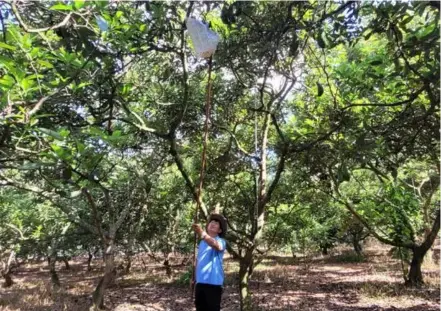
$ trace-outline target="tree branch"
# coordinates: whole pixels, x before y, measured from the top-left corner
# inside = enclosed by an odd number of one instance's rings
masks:
[[[271,199],[271,197],[273,193],[276,188],[279,181],[284,170],[286,158],[286,156],[288,152],[288,145],[286,144],[285,143],[281,154],[280,157],[275,176],[269,187],[266,197],[266,203],[268,203]]]
[[[285,137],[278,124],[276,117],[274,113],[271,113],[271,119],[274,126],[275,127],[278,134],[280,138],[283,142],[287,142],[286,141]]]
[[[171,122],[169,135],[173,137],[176,130],[182,122],[188,106],[189,90],[188,77],[186,56],[185,49],[185,31],[186,27],[185,20],[181,26],[181,34],[180,32],[181,40],[181,49],[178,55],[181,61],[182,65],[182,85],[183,89],[182,104],[182,109],[176,119]],[[187,12],[187,18],[188,18],[193,6],[193,2],[190,2]]]
[[[57,202],[51,197],[46,194],[44,190],[39,188],[35,186],[30,186],[22,184],[9,178],[5,176],[0,174],[0,179],[6,182],[1,184],[2,185],[9,186],[29,192],[33,193],[47,200],[64,212],[68,219],[73,223],[77,224],[93,234],[97,234],[96,228],[87,223],[83,221],[79,221],[73,217],[66,205]]]
[[[86,197],[89,204],[92,209],[92,212],[95,223],[96,230],[97,230],[99,235],[102,240],[102,241],[106,241],[106,237],[104,235],[102,231],[101,224],[101,218],[98,211],[97,207],[89,191],[85,188],[84,189],[83,187],[82,192]]]
[[[331,183],[333,191],[337,196],[337,197],[331,195],[336,201],[344,205],[349,211],[368,231],[376,238],[381,242],[390,245],[398,247],[402,247],[412,249],[416,246],[415,243],[402,243],[393,241],[379,235],[372,227],[367,220],[362,217],[356,210],[353,203],[343,198],[338,189],[338,186],[332,173],[327,175],[329,175],[332,181]]]
[[[67,14],[63,21],[58,24],[48,27],[33,29],[29,27],[25,24],[18,11],[18,9],[16,5],[17,0],[14,0],[11,4],[12,10],[18,21],[20,26],[27,32],[29,33],[33,33],[46,32],[46,31],[56,29],[61,27],[66,26],[73,14],[74,13],[71,13]]]
[[[201,200],[199,196],[197,192],[197,189],[193,181],[189,175],[185,168],[182,160],[177,151],[176,141],[175,138],[171,138],[173,139],[170,139],[170,154],[172,155],[175,162],[185,181],[187,186],[190,190],[195,201]],[[201,201],[200,204],[201,209],[203,212],[205,218],[209,217],[208,216],[208,213],[204,203]]]
[[[342,108],[342,110],[345,110],[352,107],[371,106],[386,107],[390,107],[403,105],[412,103],[424,90],[426,88],[421,88],[421,89],[414,93],[410,95],[408,99],[401,101],[393,103],[385,104],[387,103],[367,104],[351,104]]]
[[[31,116],[36,113],[40,109],[44,102],[56,94],[57,94],[64,88],[77,78],[80,74],[82,69],[84,69],[86,65],[87,65],[96,49],[96,46],[90,53],[84,63],[67,81],[61,86],[56,89],[50,94],[40,99],[34,107],[34,108],[30,110],[27,114],[26,118],[29,119],[29,116]]]
[[[234,133],[227,128],[223,126],[218,125],[214,123],[213,122],[213,126],[214,126],[227,132],[231,137],[234,141],[236,146],[240,152],[244,154],[244,155],[253,159],[257,161],[260,161],[260,157],[256,156],[253,155],[246,151],[240,144],[237,138]]]
[[[4,20],[1,8],[0,9],[0,20],[2,28],[3,36],[3,41],[6,42],[6,30],[4,22]]]
[[[396,209],[398,213],[400,213],[404,220],[404,223],[410,231],[410,238],[413,243],[415,243],[415,239],[416,235],[415,236],[415,231],[408,216],[405,212],[403,212],[401,208],[391,201],[385,197],[381,197],[376,194],[372,195],[380,202],[378,203],[383,203],[385,202]],[[363,189],[366,193],[368,191],[357,177],[353,176],[355,180]]]
[[[297,152],[301,152],[309,150],[313,147],[318,143],[327,139],[334,133],[342,127],[342,125],[340,124],[328,132],[317,138],[315,141],[304,144],[302,144],[299,146],[294,146],[289,148],[289,152],[295,153]]]
[[[437,215],[434,223],[430,232],[420,247],[424,250],[422,251],[427,251],[433,244],[437,236],[440,229],[440,210],[439,208],[436,212],[436,216]]]
[[[367,169],[368,169],[375,173],[380,182],[383,183],[387,180],[389,179],[387,175],[383,173],[375,167],[371,164],[373,163],[368,162],[367,165]]]
[[[317,22],[317,24],[319,24],[326,20],[328,18],[343,11],[355,1],[349,1],[343,4],[334,11],[331,12],[322,16]]]

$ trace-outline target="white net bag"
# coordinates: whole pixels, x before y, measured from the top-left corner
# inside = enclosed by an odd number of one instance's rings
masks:
[[[200,58],[209,58],[215,51],[218,43],[220,39],[218,35],[214,32],[209,29],[207,25],[197,20],[189,17],[186,21],[186,25],[195,50],[196,56]]]

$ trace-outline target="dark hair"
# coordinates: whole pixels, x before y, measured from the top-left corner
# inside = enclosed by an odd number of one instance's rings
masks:
[[[224,229],[220,220],[216,219],[209,219],[209,220],[206,225],[206,230],[208,230],[208,226],[210,222],[214,222],[213,221],[218,223],[220,228],[222,231],[222,232],[218,234],[221,237],[223,237]]]
[[[223,231],[218,235],[222,238],[224,237],[226,233],[228,228],[226,219],[225,218],[225,217],[219,214],[211,214],[208,219],[206,229],[208,228],[208,224],[212,221],[215,221],[219,223],[220,229]]]

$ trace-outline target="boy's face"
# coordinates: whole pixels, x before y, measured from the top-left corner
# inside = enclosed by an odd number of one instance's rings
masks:
[[[210,233],[213,233],[218,234],[222,233],[222,230],[219,222],[215,220],[211,220],[207,227],[207,231]]]

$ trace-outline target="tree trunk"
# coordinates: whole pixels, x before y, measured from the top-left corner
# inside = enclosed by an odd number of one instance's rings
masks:
[[[116,276],[116,271],[114,263],[113,242],[111,239],[106,245],[104,252],[105,269],[105,273],[99,282],[94,292],[92,297],[93,305],[91,310],[100,310],[104,308],[104,295],[107,288],[112,283]]]
[[[126,257],[126,262],[125,273],[128,274],[130,273],[132,263],[131,256],[132,258],[131,254],[127,254]]]
[[[362,254],[362,247],[359,240],[357,239],[355,235],[354,234],[352,243],[353,245],[354,251],[355,251],[357,255],[361,256]]]
[[[244,257],[240,258],[239,280],[240,298],[240,311],[251,311],[252,307],[251,294],[249,290],[249,279],[251,275],[252,271],[252,257],[253,253],[252,250],[247,250]]]
[[[1,272],[1,274],[5,281],[4,286],[5,287],[9,287],[13,285],[13,281],[11,275],[11,266],[12,262],[14,259],[15,255],[15,251],[11,251],[9,258],[6,264],[3,261],[3,266]]]
[[[48,256],[48,260],[50,273],[52,285],[54,289],[58,289],[61,285],[56,271],[56,257],[54,253],[53,252],[49,258]]]
[[[63,256],[62,259],[65,265],[65,269],[68,270],[70,270],[70,267],[68,259],[66,256]]]
[[[135,239],[134,237],[136,230],[137,230],[139,226],[140,225],[136,226],[134,230],[132,232],[131,227],[127,227],[129,234],[129,239],[127,245],[127,247],[125,253],[125,258],[126,264],[124,270],[126,274],[129,274],[131,269],[132,263],[132,257],[134,254],[134,250],[133,252]],[[140,210],[138,210],[136,219],[138,219],[141,217],[140,214]]]
[[[57,240],[54,238],[52,241],[48,251],[49,251],[48,262],[52,285],[53,289],[57,289],[61,286],[60,283],[56,270],[57,252]]]
[[[169,260],[169,256],[168,254],[165,260],[164,259],[163,265],[165,266],[167,278],[168,277],[170,278],[172,275],[172,271]]]
[[[13,285],[13,281],[11,277],[11,273],[10,271],[4,272],[6,271],[2,271],[2,274],[1,272],[3,279],[4,277],[5,282],[4,283],[4,287],[9,287]]]
[[[424,284],[422,275],[421,266],[423,262],[425,256],[427,252],[432,246],[435,241],[437,236],[440,229],[440,212],[439,208],[436,212],[436,218],[434,223],[430,232],[426,237],[424,241],[420,246],[416,246],[412,249],[413,255],[408,276],[408,280],[406,281],[406,285],[413,287],[419,287]]]
[[[421,267],[423,262],[425,253],[420,247],[416,247],[416,248],[411,251],[413,251],[413,255],[408,276],[407,278],[406,285],[411,287],[415,287],[419,288],[420,286],[424,284],[423,279]]]
[[[87,267],[87,271],[91,271],[92,270],[91,263],[91,262],[93,258],[92,252],[91,254],[90,250],[88,250],[88,256]]]

